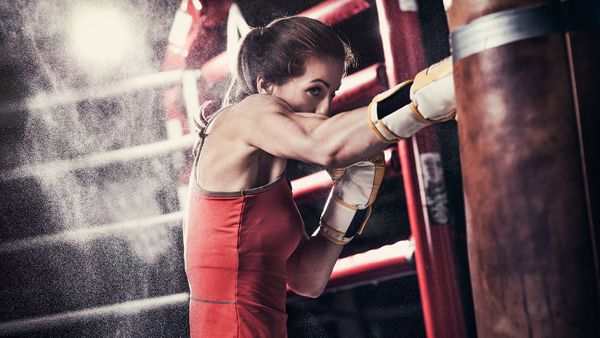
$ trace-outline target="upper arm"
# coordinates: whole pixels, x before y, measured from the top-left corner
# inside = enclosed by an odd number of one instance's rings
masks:
[[[328,167],[339,167],[346,166],[366,158],[375,153],[382,151],[388,145],[380,142],[370,128],[365,118],[367,111],[365,106],[348,112],[343,112],[330,117],[318,114],[293,112],[284,100],[270,95],[257,95],[249,96],[241,102],[236,105],[231,123],[233,132],[232,137],[240,138],[249,146],[260,149],[276,157],[297,160],[322,165]]]
[[[263,150],[277,157],[291,159],[324,165],[328,164],[330,160],[332,145],[320,135],[314,132],[329,118],[324,116],[311,113],[292,113],[282,100],[269,96],[251,98],[250,102],[243,102],[247,105],[238,112],[239,134],[243,140],[252,146]]]
[[[288,258],[286,264],[286,268],[288,276],[287,284],[296,292],[296,279],[299,268],[300,260],[304,247],[310,239],[309,235],[303,230],[302,236],[298,244],[292,253]]]

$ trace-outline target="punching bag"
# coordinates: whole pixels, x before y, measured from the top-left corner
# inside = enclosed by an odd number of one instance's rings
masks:
[[[448,13],[450,28],[459,124],[460,147],[466,209],[469,259],[478,337],[599,337],[600,330],[595,230],[593,226],[588,168],[589,164],[583,142],[584,136],[574,67],[589,57],[581,50],[577,56],[583,59],[575,62],[569,35],[575,21],[569,2],[532,0],[453,0]]]

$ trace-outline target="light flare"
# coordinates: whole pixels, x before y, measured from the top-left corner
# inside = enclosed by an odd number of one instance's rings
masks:
[[[133,40],[133,32],[130,20],[120,11],[116,8],[105,8],[81,7],[75,9],[72,14],[71,27],[72,34],[70,44],[71,50],[76,58],[81,62],[85,64],[114,64],[124,59],[127,55],[131,48]]]

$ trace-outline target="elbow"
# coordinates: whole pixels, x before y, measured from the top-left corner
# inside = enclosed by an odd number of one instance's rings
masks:
[[[323,285],[323,286],[319,288],[312,291],[307,297],[313,298],[317,298],[321,296],[323,293],[325,289],[325,285]]]
[[[336,158],[335,157],[328,154],[326,154],[318,157],[316,163],[317,164],[326,168],[333,168],[337,167],[336,165],[338,162]]]
[[[322,293],[323,292],[310,292],[312,293],[307,293],[303,295],[303,296],[314,299],[318,298]]]
[[[337,168],[345,166],[350,162],[350,164],[356,162],[349,158],[349,153],[347,145],[342,139],[331,135],[328,137],[309,135],[302,144],[302,145],[295,149],[302,149],[300,152],[304,155],[301,160],[319,165],[328,168]]]
[[[290,289],[291,290],[298,295],[310,298],[316,298],[320,296],[324,291],[326,287],[328,280],[324,282],[320,281],[317,281],[309,276],[305,276],[301,279],[295,278],[288,278],[287,284]]]
[[[358,159],[350,159],[342,157],[338,151],[327,154],[323,157],[321,162],[318,164],[326,168],[343,168],[349,166],[354,163],[358,161]]]
[[[324,289],[324,287],[316,288],[301,288],[293,287],[289,285],[291,290],[298,295],[310,298],[317,298],[323,293]]]
[[[333,168],[340,167],[341,162],[339,156],[339,147],[335,147],[330,144],[322,143],[312,148],[311,152],[314,157],[312,160],[314,163],[327,168]]]

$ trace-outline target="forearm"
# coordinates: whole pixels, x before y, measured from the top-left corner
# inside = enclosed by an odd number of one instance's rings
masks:
[[[320,124],[311,132],[310,137],[314,138],[319,146],[325,148],[323,151],[329,154],[330,162],[327,167],[343,167],[364,159],[373,154],[382,151],[390,145],[380,141],[370,127],[368,122],[367,107],[362,107],[351,111],[340,113],[324,121]]]
[[[311,131],[310,135],[327,155],[331,167],[342,167],[363,159],[374,153],[381,151],[389,144],[410,137],[429,124],[446,121],[455,117],[456,109],[451,60],[447,59],[419,73],[415,78],[414,83],[407,81],[392,88],[387,91],[376,96],[368,107],[362,107],[353,111],[341,113],[326,120]]]
[[[350,242],[355,236],[361,233],[369,217],[372,204],[375,200],[384,175],[385,163],[383,153],[380,152],[354,164],[348,167],[328,171],[334,181],[332,189],[321,216],[319,229],[313,237],[301,243],[288,262],[288,283],[293,290],[300,294],[315,297],[319,295],[325,287],[330,277],[335,264],[344,245]]]
[[[303,241],[289,259],[287,265],[287,278],[288,286],[295,292],[301,295],[309,297],[317,297],[321,294],[330,278],[331,273],[342,250],[343,246],[334,244],[319,234],[307,240]]]
[[[393,143],[411,136],[429,124],[446,121],[455,117],[456,109],[451,59],[448,58],[422,71],[415,77],[414,82],[407,81],[392,88],[374,97],[370,105],[350,112],[339,114],[326,121],[314,131],[317,137],[327,137],[328,141],[323,144],[338,147],[339,151],[331,156],[335,166],[343,166],[361,159],[367,155],[384,149],[386,144]]]
[[[344,167],[362,160],[385,149],[388,145],[410,137],[429,124],[446,121],[455,115],[455,99],[451,63],[449,59],[435,67],[433,66],[416,75],[414,87],[409,80],[374,97],[369,106],[363,107],[329,117],[311,112],[299,112],[290,110],[290,106],[285,101],[274,96],[263,94],[251,95],[232,108],[235,119],[231,125],[231,137],[241,137],[247,144],[277,157],[318,164],[330,168]]]

